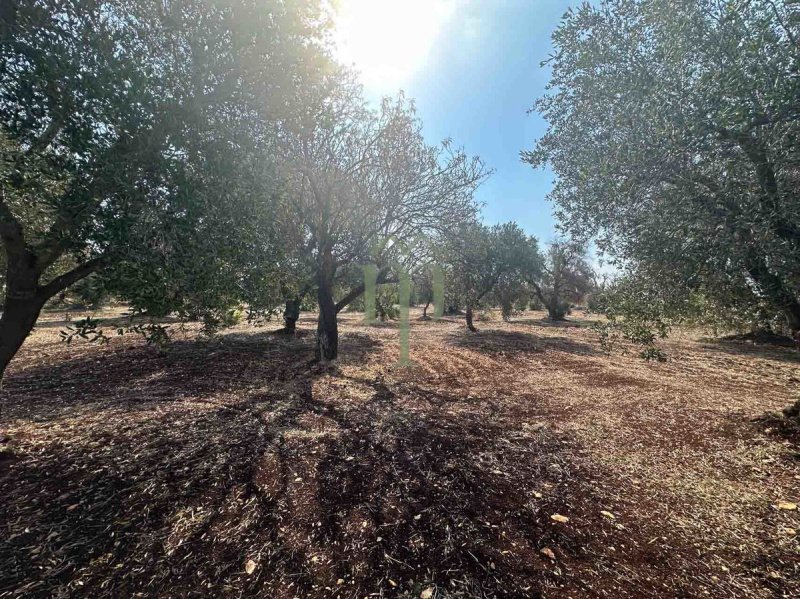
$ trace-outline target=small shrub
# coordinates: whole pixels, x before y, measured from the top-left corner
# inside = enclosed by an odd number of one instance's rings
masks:
[[[360,313],[365,311],[365,305],[363,295],[354,300],[347,306],[346,311],[349,312],[356,312]]]
[[[504,302],[501,306],[501,312],[503,320],[506,322],[510,321],[511,318],[516,312],[513,305],[509,302]]]
[[[399,297],[396,285],[380,285],[376,293],[376,314],[381,321],[394,320],[399,318]]]
[[[612,317],[606,322],[600,322],[593,324],[591,328],[598,335],[601,348],[607,355],[611,354],[619,341],[624,340],[641,348],[638,355],[647,361],[656,360],[661,362],[666,361],[667,355],[656,344],[656,339],[666,337],[668,330],[664,324],[655,326],[644,322],[630,319],[619,319]]]
[[[666,354],[659,348],[653,344],[646,347],[639,353],[640,357],[648,361],[656,360],[660,362],[665,362],[667,358]]]

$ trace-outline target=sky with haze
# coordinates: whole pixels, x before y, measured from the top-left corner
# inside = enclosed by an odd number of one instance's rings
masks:
[[[546,123],[538,114],[528,112],[536,98],[544,93],[550,71],[539,64],[551,53],[551,33],[572,2],[565,0],[340,0],[336,39],[339,59],[360,71],[369,98],[376,101],[385,95],[394,95],[401,89],[416,102],[427,139],[433,144],[448,137],[472,155],[479,155],[495,172],[476,194],[483,204],[484,221],[490,224],[512,220],[545,243],[556,236],[551,203],[545,199],[554,177],[550,171],[535,170],[520,161],[519,151],[532,148],[535,139],[545,131]]]

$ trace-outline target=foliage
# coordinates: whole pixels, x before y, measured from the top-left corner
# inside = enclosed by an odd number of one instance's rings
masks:
[[[427,246],[414,241],[443,233],[474,217],[477,208],[472,193],[487,174],[481,161],[467,156],[447,141],[440,146],[426,144],[414,104],[402,96],[384,100],[377,111],[366,106],[362,90],[348,71],[333,68],[320,82],[303,90],[304,112],[286,123],[280,131],[281,173],[287,183],[287,193],[280,212],[282,230],[296,231],[294,253],[309,272],[317,290],[319,313],[317,353],[321,359],[335,359],[338,349],[336,314],[363,293],[364,283],[356,283],[336,302],[335,289],[352,278],[353,265],[373,263],[379,268],[378,283],[386,282],[390,272],[408,268],[420,261]]]
[[[477,313],[476,320],[480,322],[488,322],[492,320],[492,314],[490,310],[483,308]]]
[[[621,339],[640,347],[639,356],[646,360],[666,361],[667,355],[656,345],[657,335],[646,323],[632,319],[625,318],[621,319],[611,318],[604,322],[598,322],[592,325],[592,329],[598,334],[600,346],[609,355]]]
[[[287,3],[276,0],[185,0],[164,3],[159,0],[72,0],[65,2],[19,0],[2,11],[0,26],[0,234],[4,249],[6,304],[0,324],[0,369],[4,368],[30,329],[43,302],[95,271],[104,288],[151,314],[193,314],[211,322],[224,322],[226,313],[240,301],[269,303],[280,283],[275,273],[281,251],[273,226],[275,206],[282,190],[274,161],[277,122],[302,109],[292,91],[300,81],[313,78],[328,60],[320,45],[327,24],[320,3],[310,0]]]
[[[505,223],[490,227],[472,222],[463,225],[457,232],[444,240],[439,250],[440,262],[447,265],[449,290],[458,300],[458,304],[469,307],[479,307],[484,299],[496,292],[495,300],[504,295],[513,303],[513,299],[525,292],[524,283],[526,277],[540,269],[537,240],[526,235],[516,223]]]
[[[91,342],[107,343],[110,338],[104,334],[102,329],[99,329],[97,321],[90,316],[83,319],[76,321],[72,325],[68,325],[65,330],[60,331],[60,337],[66,344],[71,344],[74,339],[79,338]]]
[[[381,321],[394,320],[398,319],[400,315],[398,289],[396,285],[380,285],[377,290],[376,295],[376,315]]]
[[[542,259],[538,277],[532,272],[529,279],[534,292],[541,303],[548,311],[549,317],[554,320],[561,320],[570,313],[571,305],[581,300],[593,288],[594,274],[586,253],[585,247],[572,241],[558,240],[551,243]]]
[[[114,331],[120,336],[129,333],[135,333],[141,335],[148,345],[153,345],[161,351],[166,351],[170,344],[169,327],[153,321],[142,323],[133,321],[133,313],[127,326],[119,327]],[[60,336],[63,342],[70,345],[77,337],[90,342],[104,344],[109,342],[111,338],[100,326],[98,321],[90,316],[77,321],[60,332]]]
[[[415,271],[412,277],[413,295],[416,303],[424,306],[428,306],[434,302],[434,266],[431,264],[426,264],[419,268]]]
[[[74,295],[79,305],[86,307],[93,310],[100,308],[110,295],[104,281],[94,273],[76,283],[69,288],[70,294]]]
[[[504,321],[508,322],[513,315],[525,310],[530,296],[529,286],[526,282],[526,272],[521,268],[512,271],[501,277],[489,296],[490,302],[494,305],[499,305],[501,309],[501,314]]]
[[[662,339],[666,337],[674,323],[664,317],[665,308],[645,282],[626,278],[622,278],[598,294],[597,301],[598,305],[607,317],[606,321],[595,323],[592,328],[599,336],[601,348],[610,354],[620,340],[625,340],[640,348],[639,354],[643,359],[665,361],[667,356],[656,344],[657,339]]]
[[[377,285],[375,299],[375,314],[381,321],[394,320],[399,318],[399,298],[397,286],[392,284]],[[351,303],[347,308],[348,312],[365,312],[364,296],[362,295]]]
[[[559,177],[551,196],[566,228],[581,239],[597,235],[598,245],[638,279],[652,281],[660,287],[660,297],[673,296],[662,305],[684,315],[697,296],[738,322],[756,313],[765,322],[780,314],[792,331],[800,328],[800,147],[796,142],[800,130],[800,78],[796,77],[800,48],[800,20],[791,2],[767,0],[695,0],[677,3],[670,0],[610,0],[597,5],[584,4],[568,12],[553,36],[555,50],[547,64],[553,69],[548,94],[537,101],[536,108],[549,122],[549,130],[523,158],[537,167],[548,163]]]

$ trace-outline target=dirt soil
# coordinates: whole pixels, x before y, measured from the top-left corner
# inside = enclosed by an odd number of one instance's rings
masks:
[[[529,312],[506,324],[496,317],[471,335],[458,319],[411,323],[411,366],[399,366],[396,324],[363,325],[359,314],[342,316],[341,360],[334,366],[313,366],[313,315],[304,314],[294,339],[242,324],[214,341],[200,340],[192,326],[179,333],[170,351],[161,354],[132,334],[115,338],[106,346],[59,343],[64,313],[47,314],[4,380],[0,431],[0,597],[24,596],[403,597],[799,597],[800,589],[800,499],[800,447],[761,417],[796,402],[800,393],[800,361],[796,350],[731,341],[710,341],[687,331],[666,343],[667,363],[645,363],[633,353],[604,355],[582,315],[556,326]]]

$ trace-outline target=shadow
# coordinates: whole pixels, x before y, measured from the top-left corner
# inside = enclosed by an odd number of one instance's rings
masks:
[[[566,337],[540,337],[530,333],[492,329],[483,329],[479,327],[478,331],[474,333],[464,330],[449,335],[450,345],[495,356],[507,357],[530,355],[550,351],[557,351],[587,356],[600,354],[597,350],[587,343],[583,343]]]
[[[435,596],[473,597],[616,596],[612,569],[645,570],[646,577],[624,576],[625,591],[634,596],[701,595],[702,583],[673,583],[675,546],[637,542],[654,537],[618,503],[620,488],[596,484],[610,477],[589,462],[572,436],[540,421],[546,415],[534,401],[509,401],[498,397],[463,400],[424,385],[419,377],[398,381],[371,367],[345,377],[341,372],[363,363],[378,343],[363,333],[342,335],[343,367],[324,369],[309,366],[313,343],[261,334],[227,334],[220,343],[179,343],[165,356],[145,348],[117,349],[9,377],[6,419],[14,425],[15,459],[0,462],[0,520],[5,526],[0,551],[0,595],[53,596],[196,596],[309,597],[420,596],[430,588]],[[515,344],[520,352],[536,351],[545,340],[526,334],[489,331],[469,336],[484,339],[484,346]],[[613,510],[626,525],[621,527],[599,513],[599,508]],[[569,514],[569,525],[552,520],[553,514]]]
[[[459,331],[449,336],[450,344],[456,347],[493,355],[506,356],[525,354],[539,353],[543,351],[541,339],[529,333],[491,329],[481,329],[478,322],[478,331],[474,333],[466,330]]]
[[[799,347],[797,342],[788,335],[781,335],[766,331],[761,330],[743,334],[737,334],[727,335],[717,339],[723,341],[746,342],[758,345],[797,348]]]
[[[549,319],[545,317],[546,318],[538,318],[518,319],[512,318],[511,322],[514,324],[519,324],[549,328],[559,328],[563,329],[572,328],[589,328],[596,322],[588,319],[573,318],[569,318],[565,320],[555,321]]]
[[[4,420],[13,424],[14,459],[0,462],[4,493],[0,508],[5,535],[0,548],[0,595],[17,592],[33,595],[220,595],[330,597],[342,584],[350,597],[403,592],[413,597],[430,587],[459,596],[539,596],[545,588],[586,590],[572,564],[585,562],[597,530],[561,526],[549,518],[555,512],[599,520],[605,543],[619,533],[594,513],[602,501],[588,483],[595,476],[574,460],[573,440],[547,427],[532,429],[508,406],[476,400],[459,411],[450,397],[373,377],[344,378],[338,370],[309,367],[314,346],[301,339],[281,339],[265,334],[228,335],[219,343],[178,342],[166,356],[146,348],[116,349],[8,377]],[[375,344],[367,335],[343,334],[342,347],[352,365],[361,363]],[[528,347],[535,339],[494,334],[489,338]],[[541,548],[552,547],[564,569],[554,569]]]
[[[213,340],[174,340],[164,352],[142,344],[131,345],[131,338],[115,338],[108,346],[97,346],[95,351],[50,365],[28,368],[20,372],[11,371],[4,380],[0,395],[3,421],[32,419],[39,423],[56,419],[77,409],[90,411],[96,406],[126,410],[150,410],[152,403],[178,402],[187,398],[202,399],[225,391],[258,388],[270,382],[291,381],[312,369],[314,355],[314,336],[302,334],[296,337],[276,336],[270,330],[256,333],[230,333]],[[346,332],[340,336],[340,349],[344,361],[360,360],[381,343],[364,334]]]
[[[789,460],[796,466],[800,466],[800,418],[794,417],[789,417],[779,412],[768,412],[753,420],[752,422],[756,429],[763,434],[776,437],[786,442],[792,446],[794,451],[783,454],[783,459]]]
[[[758,358],[800,364],[800,352],[797,348],[770,344],[762,344],[746,341],[705,338],[699,341],[700,346],[707,349],[732,355],[753,358]]]

